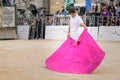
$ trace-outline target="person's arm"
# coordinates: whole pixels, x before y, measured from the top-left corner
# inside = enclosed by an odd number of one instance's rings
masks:
[[[83,28],[88,29],[87,26],[83,23],[81,23],[80,26],[85,27]]]
[[[69,24],[67,36],[68,38],[70,35],[70,26]]]
[[[85,28],[86,30],[87,28],[87,27],[84,23],[81,17],[79,17],[78,22],[79,20],[79,24],[80,26]]]

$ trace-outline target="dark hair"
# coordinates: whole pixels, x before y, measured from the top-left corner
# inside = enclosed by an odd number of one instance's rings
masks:
[[[76,9],[73,7],[69,9],[69,15],[71,13],[75,13]]]

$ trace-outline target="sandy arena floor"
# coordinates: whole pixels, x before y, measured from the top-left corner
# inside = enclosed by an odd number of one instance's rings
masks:
[[[63,41],[45,40],[8,40],[5,41],[0,41],[0,80],[120,80],[120,42],[104,41],[97,41],[100,45],[105,51],[106,52],[106,56],[102,64],[98,67],[96,71],[95,71],[91,74],[87,75],[77,74],[71,74],[54,72],[47,69],[44,62],[47,57],[56,49],[58,48]]]

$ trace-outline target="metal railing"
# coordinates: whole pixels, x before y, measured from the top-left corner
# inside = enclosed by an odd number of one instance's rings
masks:
[[[120,17],[118,16],[110,16],[106,17],[100,16],[87,16],[86,21],[86,25],[91,27],[94,26],[120,26]]]
[[[60,15],[62,16],[56,16],[58,17],[52,16],[40,16],[38,19],[34,18],[30,19],[24,18],[18,18],[17,24],[20,25],[28,25],[30,26],[29,39],[34,39],[38,38],[36,39],[40,38],[44,39],[45,35],[45,26],[58,26],[65,25],[69,25],[70,16],[66,16]],[[120,26],[120,17],[116,16],[103,17],[101,16],[81,16],[81,17],[86,25],[89,27],[93,27],[104,26]]]
[[[120,26],[120,16],[110,16],[106,17],[100,16],[96,16],[92,15],[94,16],[81,16],[81,17],[86,25],[90,27],[99,26]],[[51,26],[62,25],[68,25],[69,23],[70,16],[68,16],[70,15],[66,16],[61,15],[56,17],[54,16],[42,16],[39,18],[43,19],[43,18],[45,19],[41,21],[44,21],[42,22],[46,24],[45,25],[49,26],[47,25]],[[18,18],[17,24],[20,25],[26,25],[27,24],[31,25],[34,21],[35,20],[37,20],[35,18],[29,19],[29,20],[25,18]]]

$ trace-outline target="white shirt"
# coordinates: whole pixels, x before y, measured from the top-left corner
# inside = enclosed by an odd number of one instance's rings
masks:
[[[82,32],[83,30],[80,32],[79,31],[78,31],[81,23],[83,23],[83,21],[79,15],[77,13],[75,17],[71,17],[70,20],[70,37],[75,40],[77,41],[80,35],[80,33],[83,33]]]

